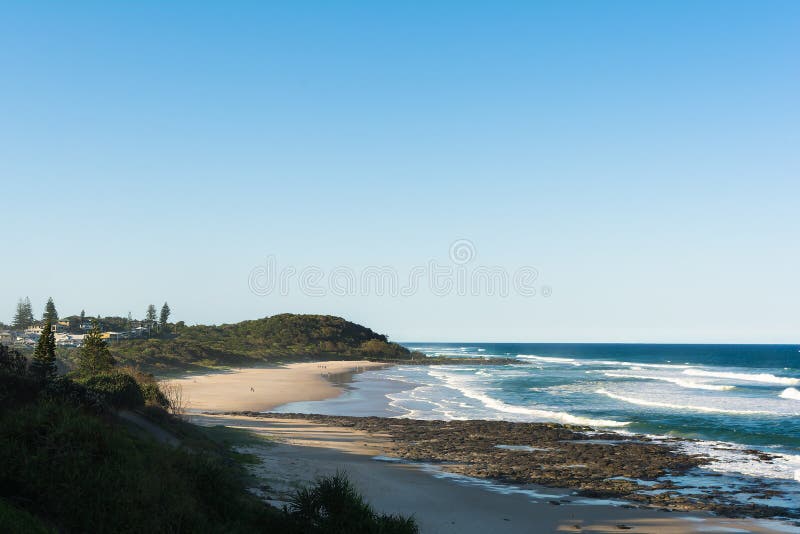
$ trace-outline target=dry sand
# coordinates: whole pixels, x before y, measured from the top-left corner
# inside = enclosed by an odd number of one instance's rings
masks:
[[[328,362],[306,362],[266,368],[250,368],[190,376],[168,381],[181,387],[184,406],[191,412],[214,411],[267,411],[283,404],[299,401],[322,400],[335,397],[341,394],[342,389],[334,385],[329,378],[336,375],[344,375],[386,366],[386,364],[366,361],[332,361]]]
[[[487,534],[566,532],[616,532],[680,534],[686,533],[789,532],[787,528],[772,528],[768,522],[719,518],[703,513],[670,513],[657,510],[624,508],[607,505],[553,505],[521,493],[501,493],[435,476],[421,466],[381,462],[372,459],[384,452],[388,436],[292,419],[266,419],[197,413],[201,411],[266,410],[288,402],[336,397],[340,390],[325,379],[326,374],[355,372],[360,368],[378,365],[361,362],[295,363],[281,368],[246,370],[193,377],[178,381],[191,398],[195,424],[222,425],[250,430],[269,439],[262,445],[248,444],[237,449],[258,456],[262,463],[251,468],[259,481],[254,491],[273,504],[282,506],[298,486],[311,482],[320,476],[345,471],[374,507],[383,512],[415,516],[423,534]],[[560,493],[556,490],[542,489],[547,493]]]

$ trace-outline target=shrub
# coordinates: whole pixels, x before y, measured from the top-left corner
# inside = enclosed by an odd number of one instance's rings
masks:
[[[36,399],[42,388],[41,383],[26,375],[21,375],[5,373],[0,373],[0,410],[27,403]]]
[[[418,534],[418,528],[413,518],[407,518],[391,515],[377,514],[356,490],[345,474],[338,472],[334,476],[320,478],[314,487],[298,490],[290,504],[290,512],[293,517],[305,524],[314,532],[335,534]]]
[[[33,516],[27,512],[14,507],[0,498],[0,524],[6,534],[45,534],[54,533],[54,530],[44,525],[41,520]]]
[[[368,357],[381,358],[392,358],[401,359],[408,358],[409,354],[408,350],[399,345],[382,340],[376,339],[370,339],[362,344],[360,347],[360,352]]]
[[[139,383],[146,404],[159,407],[167,410],[170,406],[170,403],[168,399],[157,383],[145,383],[143,384]]]
[[[90,389],[83,385],[72,380],[65,376],[60,376],[45,385],[43,392],[43,398],[58,402],[62,402],[66,401],[75,405],[87,407],[99,412],[103,410],[103,405],[105,401],[105,396],[101,393]]]
[[[24,375],[27,368],[27,358],[18,351],[14,349],[10,349],[6,346],[0,343],[0,372],[3,372],[18,375]]]
[[[105,402],[116,408],[137,408],[145,405],[145,398],[140,386],[134,378],[127,374],[116,372],[102,373],[79,378],[78,382],[83,385],[89,390],[100,394]]]
[[[235,469],[221,460],[204,453],[175,449],[147,440],[137,439],[124,428],[69,404],[43,400],[17,409],[0,412],[0,450],[5,451],[0,467],[0,499],[14,499],[32,513],[46,517],[62,532],[231,532],[285,532],[284,521],[276,510],[268,508],[246,492]],[[0,522],[0,531],[7,532],[6,525]]]
[[[165,410],[170,408],[170,402],[165,392],[159,383],[152,374],[144,372],[137,368],[132,366],[127,366],[118,368],[117,372],[131,376],[138,384],[140,388],[146,404],[152,407],[157,407]]]

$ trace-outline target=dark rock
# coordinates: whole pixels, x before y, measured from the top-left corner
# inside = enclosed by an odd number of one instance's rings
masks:
[[[292,418],[373,433],[389,434],[391,441],[387,455],[411,461],[435,464],[449,472],[506,483],[573,489],[583,497],[623,499],[642,506],[658,507],[667,511],[703,510],[730,517],[774,517],[781,516],[800,517],[800,512],[755,504],[744,504],[736,500],[736,490],[710,489],[702,494],[684,495],[673,481],[665,480],[651,487],[641,486],[636,480],[654,481],[666,475],[679,477],[710,462],[709,457],[678,452],[676,445],[686,440],[670,438],[660,443],[647,437],[616,434],[612,432],[594,432],[588,435],[589,427],[543,423],[518,423],[502,421],[433,421],[371,417],[353,417],[300,414],[266,414],[254,412],[239,412],[234,414],[262,418]],[[533,447],[533,452],[497,448],[497,444]],[[774,497],[781,493],[767,487],[759,487],[752,492]],[[748,452],[762,461],[768,461],[773,456],[753,450]],[[671,490],[654,494],[642,490]],[[549,504],[560,505],[555,499]]]

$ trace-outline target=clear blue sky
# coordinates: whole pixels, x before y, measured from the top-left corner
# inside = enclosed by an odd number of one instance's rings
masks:
[[[4,234],[0,320],[10,321],[18,297],[30,296],[38,314],[50,295],[62,313],[143,315],[147,304],[169,301],[176,320],[206,323],[230,322],[288,311],[338,314],[403,340],[799,342],[800,326],[800,2],[362,2],[17,2],[0,5],[0,172]],[[352,296],[254,295],[247,286],[251,270],[273,254],[281,265],[332,267],[392,266],[401,273],[432,259],[446,264],[451,241],[469,238],[478,250],[474,265],[535,266],[552,296],[437,296],[424,289],[409,297]]]

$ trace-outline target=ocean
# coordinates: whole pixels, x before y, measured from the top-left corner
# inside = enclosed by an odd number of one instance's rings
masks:
[[[278,410],[344,415],[372,415],[426,419],[475,419],[560,422],[664,438],[677,437],[692,439],[681,446],[687,451],[711,455],[715,460],[706,468],[732,478],[729,482],[746,486],[755,480],[771,482],[789,495],[771,504],[800,508],[800,346],[789,345],[566,344],[492,343],[403,343],[407,348],[433,356],[465,358],[513,358],[515,363],[496,365],[397,366],[355,375],[346,394],[333,400],[285,405]],[[777,456],[773,461],[755,461],[747,449],[757,449]]]

